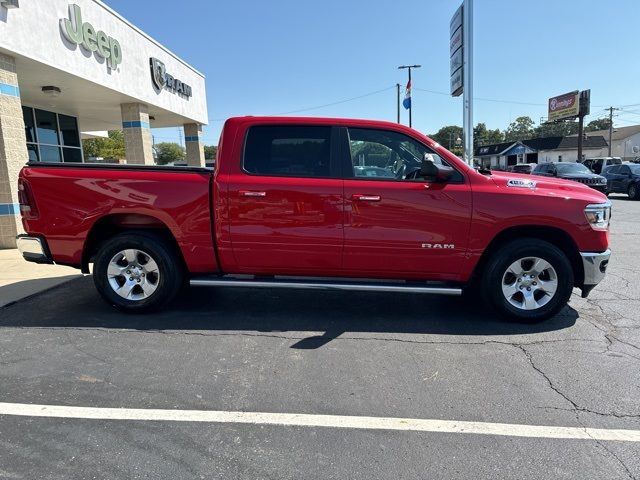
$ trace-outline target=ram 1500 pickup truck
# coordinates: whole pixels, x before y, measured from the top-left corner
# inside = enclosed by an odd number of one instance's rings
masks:
[[[221,135],[215,168],[28,163],[19,175],[19,198],[25,234],[17,239],[25,260],[74,266],[88,274],[91,263],[96,288],[105,300],[121,310],[132,312],[155,310],[171,301],[184,285],[359,290],[457,295],[470,292],[470,302],[481,297],[498,312],[519,321],[537,322],[555,314],[566,305],[574,287],[580,288],[584,297],[603,278],[610,255],[608,233],[611,205],[604,195],[584,185],[560,179],[475,170],[425,135],[397,124],[378,121],[319,118],[241,117],[227,120]]]

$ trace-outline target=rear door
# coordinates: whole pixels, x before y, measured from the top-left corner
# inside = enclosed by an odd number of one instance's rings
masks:
[[[237,271],[258,274],[325,275],[336,274],[341,265],[343,242],[343,182],[335,149],[336,128],[329,126],[303,125],[256,125],[248,128],[239,165],[233,165],[228,179],[229,219],[229,233]]]
[[[471,215],[471,190],[463,175],[458,171],[449,183],[429,183],[415,175],[424,157],[440,164],[444,161],[426,146],[414,139],[398,132],[381,129],[349,128],[342,131],[345,173],[345,235],[344,268],[347,274],[362,277],[405,278],[446,280],[456,278],[466,253]]]

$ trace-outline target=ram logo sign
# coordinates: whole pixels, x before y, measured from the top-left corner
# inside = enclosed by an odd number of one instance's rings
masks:
[[[167,72],[166,66],[163,62],[156,58],[150,57],[150,63],[151,75],[153,83],[158,93],[165,89],[188,98],[192,96],[192,87],[176,78]]]
[[[421,248],[432,249],[455,249],[455,245],[453,244],[432,243],[423,243]]]

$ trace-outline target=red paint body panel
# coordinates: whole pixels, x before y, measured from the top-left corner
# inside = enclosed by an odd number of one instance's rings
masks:
[[[314,118],[241,117],[228,120],[221,136],[215,173],[197,172],[31,166],[23,168],[20,177],[28,181],[40,212],[37,219],[22,217],[26,232],[45,237],[56,262],[79,265],[87,236],[99,218],[116,214],[143,215],[165,225],[175,237],[191,274],[206,272],[413,279],[467,282],[486,247],[501,231],[520,226],[554,227],[567,233],[581,252],[602,252],[608,248],[608,232],[596,232],[587,224],[583,211],[587,204],[605,202],[605,196],[576,182],[503,173],[480,174],[426,136],[401,125],[379,121]],[[261,124],[322,125],[387,129],[407,135],[431,148],[459,171],[465,181],[455,184],[340,178],[299,178],[249,175],[240,168],[247,128]],[[536,188],[507,187],[509,178],[533,179],[539,183]],[[426,244],[447,245],[455,248],[427,248]]]
[[[203,173],[193,173],[146,171],[115,169],[36,167],[23,167],[20,177],[28,182],[34,194],[39,212],[39,219],[23,219],[23,226],[28,234],[45,236],[55,262],[79,266],[87,237],[96,221],[108,215],[135,214],[153,218],[165,225],[172,233],[180,248],[187,266],[191,272],[212,272],[218,269],[213,247],[209,201],[210,175]]]

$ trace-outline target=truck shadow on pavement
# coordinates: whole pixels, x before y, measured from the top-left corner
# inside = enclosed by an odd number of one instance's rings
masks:
[[[181,293],[177,299],[164,310],[150,314],[127,314],[119,312],[103,302],[95,290],[90,276],[71,281],[38,295],[0,309],[0,327],[133,329],[138,330],[230,331],[271,333],[294,332],[313,332],[312,336],[300,340],[291,348],[306,349],[319,348],[345,333],[430,334],[464,336],[525,335],[568,328],[574,325],[579,315],[568,306],[559,315],[542,323],[530,325],[511,323],[500,318],[480,304],[458,298],[410,294],[234,288],[190,288]]]

